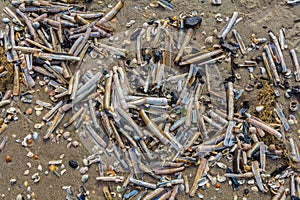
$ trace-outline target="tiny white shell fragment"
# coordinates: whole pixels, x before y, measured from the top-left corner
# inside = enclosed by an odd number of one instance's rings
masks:
[[[12,185],[16,183],[16,179],[14,178],[12,179],[10,179],[9,183]]]
[[[29,162],[28,163],[27,161],[26,166],[30,168],[32,167],[32,164]]]
[[[22,195],[20,194],[18,194],[16,198],[16,200],[22,200]]]
[[[217,175],[217,180],[220,184],[221,183],[226,181],[226,177],[224,176]]]
[[[201,199],[205,198],[204,197],[204,195],[199,192],[198,191],[197,196]]]
[[[33,153],[29,151],[26,156],[30,158],[31,158],[35,155]]]
[[[227,167],[224,163],[218,162],[216,163],[219,168],[226,169]]]
[[[249,185],[253,185],[255,182],[255,180],[253,179],[249,179],[251,180],[247,180],[249,181],[247,182]]]
[[[65,169],[64,169],[60,172],[61,177],[67,170]]]
[[[261,74],[264,75],[266,74],[266,69],[264,67],[260,67]]]
[[[258,105],[260,106],[256,106],[256,110],[257,112],[261,112],[264,108],[264,106],[262,105]]]
[[[37,168],[39,171],[42,171],[42,165],[40,163]]]
[[[245,184],[246,180],[245,182],[245,179],[240,179],[242,180],[238,180],[238,183],[241,185]]]
[[[39,105],[36,105],[35,108],[36,111],[42,111],[43,110],[43,106]]]
[[[24,174],[22,174],[26,176],[29,175],[30,171],[29,170],[25,170]]]
[[[42,122],[40,123],[38,123],[34,125],[35,130],[36,129],[39,129],[43,127],[44,125],[44,123]]]
[[[252,186],[251,189],[251,191],[256,192],[258,192],[258,187],[256,186]]]
[[[63,133],[63,137],[66,141],[70,136],[72,134],[68,131],[67,131]]]
[[[213,177],[211,181],[211,184],[214,185],[217,183],[217,178],[215,177]]]
[[[77,141],[72,141],[72,146],[76,148],[79,146],[79,142]]]
[[[35,112],[36,116],[40,116],[42,113],[42,112],[38,110]]]

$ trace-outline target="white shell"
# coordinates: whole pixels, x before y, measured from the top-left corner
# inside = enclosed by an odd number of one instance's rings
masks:
[[[211,45],[213,42],[213,36],[208,36],[205,40],[205,42],[203,42],[207,45]]]
[[[224,176],[217,175],[217,180],[220,184],[221,183],[226,181],[226,177]]]
[[[26,156],[30,158],[31,158],[35,155],[31,152],[28,152]]]
[[[26,163],[27,167],[31,168],[32,166],[33,165],[29,162]]]
[[[32,136],[33,140],[37,140],[39,136],[39,134],[37,132],[33,132]]]
[[[42,113],[42,112],[38,110],[35,112],[36,116],[40,116]]]
[[[22,174],[26,176],[29,175],[30,171],[29,170],[25,170],[24,174]]]
[[[32,180],[33,178],[34,183],[36,183],[40,181],[40,178],[39,173],[36,173],[32,175]]]
[[[39,171],[42,171],[42,165],[40,163],[37,168]]]
[[[257,112],[261,112],[264,108],[264,106],[262,105],[258,105],[260,106],[256,106],[256,110]]]
[[[252,186],[251,189],[251,191],[256,192],[258,192],[258,187],[256,186]]]
[[[227,167],[224,163],[218,162],[216,163],[219,168],[226,169]]]
[[[65,169],[64,169],[60,172],[61,177],[67,170]]]
[[[67,131],[63,133],[63,138],[67,140],[70,136],[72,134],[68,131]]]
[[[247,183],[251,185],[252,185],[256,182],[255,181],[254,179],[250,179],[250,181],[249,179]]]

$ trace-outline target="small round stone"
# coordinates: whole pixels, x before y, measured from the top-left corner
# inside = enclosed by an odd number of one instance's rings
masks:
[[[33,24],[32,24],[34,28],[39,28],[40,27],[40,23],[38,22],[33,22]]]
[[[81,181],[84,183],[88,181],[89,175],[88,174],[84,174],[82,177]]]
[[[246,188],[243,193],[243,195],[248,195],[250,193],[249,189]]]
[[[215,185],[215,188],[221,188],[221,184],[217,182]]]
[[[31,115],[33,112],[32,108],[29,108],[25,111],[26,115]]]
[[[69,164],[70,167],[75,169],[78,168],[78,162],[75,160],[71,160],[70,159]]]
[[[10,21],[10,19],[8,18],[3,18],[2,21],[4,24],[8,24]]]
[[[7,163],[11,162],[12,160],[10,156],[8,155],[6,155],[5,159]]]

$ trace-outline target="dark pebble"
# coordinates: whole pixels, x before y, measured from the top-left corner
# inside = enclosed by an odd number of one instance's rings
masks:
[[[78,166],[78,162],[75,160],[70,160],[69,162],[69,166],[72,168],[76,169]]]
[[[197,16],[193,16],[195,17],[187,17],[185,21],[184,26],[187,28],[193,28],[198,25],[201,25],[202,20],[203,19]]]
[[[261,56],[257,56],[255,59],[255,61],[259,64],[262,60]]]
[[[173,90],[171,93],[172,96],[171,101],[172,104],[176,104],[179,98],[179,94],[178,94],[177,90]]]
[[[243,193],[244,195],[248,195],[250,193],[249,189],[245,189]]]

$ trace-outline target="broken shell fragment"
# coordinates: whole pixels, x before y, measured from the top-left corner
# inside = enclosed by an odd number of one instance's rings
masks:
[[[262,105],[258,105],[260,106],[256,106],[256,108],[255,108],[258,113],[262,111],[264,108],[264,106]]]
[[[291,101],[290,104],[289,109],[290,107],[290,110],[294,112],[298,110],[298,101]]]

